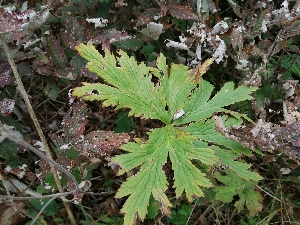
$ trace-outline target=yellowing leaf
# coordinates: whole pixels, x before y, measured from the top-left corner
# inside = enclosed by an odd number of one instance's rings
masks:
[[[209,58],[211,59],[207,59],[203,64],[199,63],[196,68],[192,71],[191,76],[193,76],[196,82],[198,83],[203,74],[205,74],[210,67],[211,63],[212,64],[214,60],[213,58]]]

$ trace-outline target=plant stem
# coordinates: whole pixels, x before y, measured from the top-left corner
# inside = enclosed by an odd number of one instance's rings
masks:
[[[36,116],[29,99],[16,66],[14,60],[11,55],[9,49],[9,48],[6,42],[4,34],[0,35],[4,51],[7,57],[9,63],[11,67],[19,89],[22,97],[25,102],[25,103],[28,108],[29,113],[32,119],[39,136],[43,144],[46,154],[49,159],[53,160],[50,149],[47,143],[46,138],[43,132],[40,124]],[[51,173],[52,171],[57,186],[60,193],[62,193],[63,189],[59,179],[57,173],[56,167],[52,164],[50,162]],[[76,222],[69,203],[67,202],[63,202],[69,217],[71,224],[76,225]]]

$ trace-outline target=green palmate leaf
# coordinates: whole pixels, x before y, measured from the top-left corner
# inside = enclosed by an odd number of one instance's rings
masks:
[[[194,136],[198,139],[207,142],[213,142],[217,144],[221,145],[233,150],[234,152],[238,153],[242,153],[247,155],[251,155],[251,154],[250,150],[244,147],[239,143],[232,140],[228,139],[216,130],[215,125],[215,119],[213,118],[209,120],[203,120],[195,123],[191,123],[188,127],[181,128],[184,130],[188,131],[193,136]]]
[[[151,193],[155,199],[161,202],[163,211],[167,212],[167,207],[171,205],[164,192],[167,188],[167,179],[161,167],[167,162],[167,157],[169,154],[172,164],[172,168],[174,172],[176,195],[179,198],[185,190],[187,198],[191,201],[196,196],[204,196],[199,186],[208,187],[212,186],[211,182],[191,163],[191,159],[198,158],[204,162],[212,163],[217,161],[219,158],[211,156],[209,161],[204,157],[209,153],[213,156],[213,150],[206,148],[195,148],[193,144],[193,138],[186,133],[177,129],[168,124],[166,127],[155,129],[149,134],[149,139],[146,144],[128,143],[121,148],[131,153],[114,157],[111,161],[120,163],[122,166],[121,174],[141,165],[139,173],[134,176],[129,178],[123,183],[116,196],[119,197],[130,196],[123,207],[122,212],[126,213],[125,220],[125,224],[131,224],[134,219],[136,211],[141,219],[144,219],[147,212],[147,207]]]
[[[207,187],[211,187],[212,185],[209,180],[205,178],[205,174],[201,173],[192,163],[191,160],[195,158],[199,159],[203,162],[209,162],[204,158],[205,154],[211,150],[206,148],[203,149],[199,148],[197,150],[193,144],[193,138],[187,133],[174,129],[172,132],[172,136],[170,136],[170,142],[168,146],[169,155],[172,163],[172,167],[174,172],[174,183],[176,195],[178,198],[182,195],[185,190],[186,196],[190,202],[196,196],[203,196],[203,193],[199,187],[200,186]],[[219,159],[215,158],[215,162]],[[211,152],[213,156],[213,152],[211,151]]]
[[[238,177],[232,172],[226,168],[226,176],[222,176],[220,173],[216,173],[215,176],[219,181],[227,186],[220,186],[215,188],[216,192],[216,199],[220,200],[226,203],[232,202],[235,195],[239,195],[239,200],[235,202],[236,208],[240,211],[244,209],[244,204],[248,208],[250,212],[250,216],[254,216],[258,211],[261,211],[263,205],[261,204],[263,199],[261,195],[255,191],[255,186],[257,185],[257,181],[253,181],[251,182],[247,181],[242,178]]]
[[[190,100],[188,104],[184,108],[186,115],[174,122],[178,125],[188,123],[194,121],[196,121],[210,117],[214,113],[218,112],[227,111],[223,107],[227,106],[233,103],[253,98],[249,95],[258,88],[254,87],[249,88],[246,86],[241,86],[235,89],[234,88],[234,83],[230,82],[226,83],[222,88],[213,98],[209,100],[213,89],[213,87],[209,82],[202,80],[199,85],[199,88],[196,89],[192,95]]]
[[[90,71],[94,72],[111,85],[82,83],[85,86],[74,89],[73,95],[81,97],[87,100],[101,100],[105,106],[117,106],[116,109],[127,108],[131,110],[128,115],[161,120],[166,126],[149,131],[149,138],[145,143],[138,139],[134,142],[124,144],[121,148],[127,152],[111,159],[121,165],[120,175],[125,173],[135,168],[139,168],[139,172],[125,181],[117,192],[116,197],[120,198],[129,196],[121,211],[125,214],[124,224],[133,224],[137,216],[142,220],[146,217],[149,200],[151,196],[161,204],[161,209],[164,214],[169,215],[171,204],[165,193],[168,188],[168,180],[163,169],[169,157],[174,174],[174,187],[177,198],[185,194],[187,199],[191,202],[195,197],[204,195],[200,187],[211,187],[212,183],[194,164],[195,159],[198,165],[204,164],[210,166],[223,164],[245,180],[257,180],[262,179],[259,175],[249,170],[250,165],[236,160],[243,155],[251,155],[250,151],[238,143],[226,138],[215,129],[215,119],[210,118],[215,112],[228,112],[236,117],[235,121],[228,119],[224,126],[230,127],[240,121],[244,116],[238,113],[229,111],[223,107],[251,98],[250,94],[257,88],[249,88],[245,86],[241,86],[235,89],[233,83],[226,83],[222,89],[212,98],[213,86],[208,82],[193,76],[193,72],[183,65],[174,64],[169,67],[166,63],[166,58],[161,54],[157,60],[157,68],[146,67],[144,63],[138,64],[133,57],[129,57],[125,52],[119,51],[120,57],[116,58],[106,50],[104,58],[90,43],[86,45],[80,44],[77,48],[81,56],[90,61],[87,65]],[[207,64],[205,68],[197,68],[202,74],[208,69]],[[154,75],[158,80],[155,84],[151,81]]]
[[[130,195],[128,199],[123,207],[122,212],[126,213],[124,221],[124,224],[132,224],[134,220],[136,212],[138,212],[139,217],[143,219],[147,213],[147,207],[149,203],[149,199],[152,194],[155,199],[160,201],[164,207],[163,210],[167,211],[171,204],[164,192],[167,188],[167,179],[161,167],[167,162],[167,158],[168,152],[164,149],[167,147],[169,140],[169,133],[167,127],[166,128],[156,129],[151,132],[152,136],[147,143],[141,145],[134,143],[128,143],[128,145],[123,145],[123,149],[131,151],[129,154],[117,156],[111,160],[121,164],[124,170],[120,171],[121,174],[140,165],[142,165],[138,174],[127,179],[127,182],[123,183],[116,196],[119,197]]]
[[[76,88],[72,95],[77,96],[83,96],[84,99],[89,100],[106,100],[103,105],[118,105],[118,108],[130,108],[129,116],[133,115],[135,116],[139,116],[143,115],[144,118],[160,119],[162,121],[166,123],[170,122],[171,118],[165,110],[165,101],[162,95],[161,96],[151,81],[151,74],[149,74],[149,68],[144,65],[143,63],[138,65],[134,58],[130,57],[124,52],[120,51],[120,56],[118,60],[119,67],[115,58],[107,49],[105,53],[105,59],[89,42],[88,45],[81,44],[76,48],[79,52],[81,56],[88,60],[87,68],[91,71],[97,74],[107,82],[115,87],[99,84],[84,84],[85,86],[80,88]],[[98,92],[93,93],[94,89]]]
[[[174,114],[178,112],[177,111],[182,109],[186,103],[190,94],[191,90],[195,88],[197,84],[192,82],[194,77],[190,76],[186,76],[186,74],[190,74],[191,72],[186,66],[182,65],[172,65],[170,71],[170,77],[168,74],[168,68],[166,64],[166,58],[161,54],[157,61],[158,69],[162,72],[163,76],[162,75],[161,81],[164,97],[165,95],[166,102],[169,108],[169,112],[174,118]]]
[[[234,152],[222,149],[215,146],[211,147],[215,150],[215,155],[220,158],[221,162],[232,170],[237,174],[242,177],[246,180],[253,180],[257,181],[262,179],[262,177],[258,174],[254,172],[249,171],[249,169],[251,166],[250,164],[244,163],[240,161],[234,161],[240,157],[234,153]]]

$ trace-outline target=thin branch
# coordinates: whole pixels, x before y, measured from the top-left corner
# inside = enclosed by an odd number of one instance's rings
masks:
[[[279,199],[273,195],[266,191],[258,185],[256,185],[256,187],[271,197],[280,202],[281,202],[283,201]]]
[[[116,192],[104,192],[98,193],[81,191],[73,190],[74,191],[59,193],[51,194],[47,195],[35,196],[20,196],[22,197],[16,196],[0,195],[0,199],[3,200],[16,200],[20,201],[24,200],[41,199],[50,198],[55,197],[53,196],[59,197],[64,201],[66,201],[67,200],[62,197],[64,196],[76,193],[82,193],[86,195],[92,195],[96,196],[103,195],[109,195],[116,194]]]
[[[199,198],[198,196],[191,211],[190,215],[189,215],[187,220],[186,225],[188,225],[189,222],[194,211],[196,206],[198,203]]]
[[[74,191],[59,193],[52,194],[48,195],[34,196],[21,196],[23,197],[14,196],[0,195],[0,199],[13,200],[17,200],[19,201],[24,200],[41,199],[56,197],[56,198],[64,196],[71,194],[74,194],[76,191],[76,193],[80,193],[75,190]],[[65,200],[63,199],[62,199],[63,201]]]
[[[0,38],[2,42],[3,48],[13,72],[15,78],[22,97],[28,109],[30,115],[36,128],[40,138],[43,144],[47,157],[53,161],[53,157],[52,157],[50,149],[47,143],[46,138],[43,132],[40,124],[36,116],[29,99],[16,66],[14,60],[11,55],[7,44],[5,38],[4,34],[0,34]],[[63,193],[63,189],[59,179],[57,173],[56,167],[51,163],[50,162],[51,173],[52,171],[57,186],[59,191]],[[69,216],[69,218],[72,224],[75,225],[77,224],[76,221],[69,204],[66,202],[64,202],[64,205]]]
[[[40,209],[38,213],[32,221],[30,225],[34,225],[34,224],[37,220],[38,218],[46,208],[49,204],[50,206],[50,203],[56,199],[58,197],[54,196],[41,208],[43,209]]]
[[[45,155],[39,151],[31,145],[25,141],[15,132],[6,128],[0,121],[0,135],[1,135],[3,139],[4,137],[10,139],[10,140],[15,142],[31,151],[37,155],[41,158],[47,161],[51,164],[53,165],[63,172],[69,177],[70,177],[73,182],[75,183],[77,191],[78,189],[78,183],[74,176],[68,171],[63,167],[55,161],[53,159],[49,158]]]

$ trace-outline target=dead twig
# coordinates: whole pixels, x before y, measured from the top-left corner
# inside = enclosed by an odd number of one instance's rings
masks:
[[[47,158],[53,161],[54,162],[50,149],[47,143],[46,138],[43,132],[40,124],[36,116],[29,99],[18,71],[14,61],[11,55],[7,44],[5,38],[4,34],[1,34],[0,37],[3,47],[5,53],[7,57],[9,63],[11,67],[15,78],[22,97],[25,102],[25,103],[28,108],[29,113],[32,119],[37,131],[40,138],[43,144],[46,154]],[[59,191],[62,193],[63,189],[60,181],[58,177],[56,168],[53,163],[50,163],[51,173],[52,171],[57,186]],[[64,201],[64,205],[68,214],[71,224],[75,225],[77,224],[69,203],[65,202]]]

